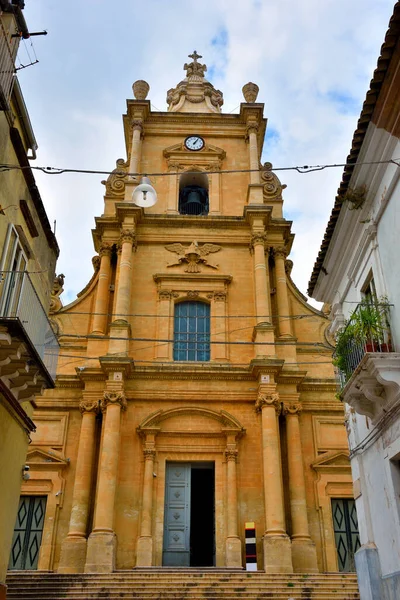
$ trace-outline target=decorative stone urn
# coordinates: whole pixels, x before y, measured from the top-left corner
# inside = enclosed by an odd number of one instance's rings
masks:
[[[134,82],[132,88],[135,99],[140,100],[145,100],[148,94],[150,87],[148,83],[146,81],[142,80],[136,80],[138,81]]]
[[[258,95],[259,89],[259,87],[254,83],[250,82],[243,86],[242,91],[243,94],[246,102],[251,103],[257,102],[256,101]]]

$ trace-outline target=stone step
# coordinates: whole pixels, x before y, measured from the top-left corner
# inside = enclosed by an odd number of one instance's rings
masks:
[[[172,569],[149,568],[115,572],[110,574],[63,574],[33,571],[14,571],[9,573],[6,582],[8,586],[7,599],[12,600],[135,600],[235,600],[243,599],[252,600],[359,600],[356,575],[335,573],[323,574],[267,574],[263,572],[247,572],[242,570],[228,571],[224,569]]]

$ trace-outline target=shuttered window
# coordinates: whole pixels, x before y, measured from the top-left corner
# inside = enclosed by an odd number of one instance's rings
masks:
[[[202,302],[193,302],[189,301],[175,304],[174,327],[174,360],[179,361],[210,361],[210,306]]]

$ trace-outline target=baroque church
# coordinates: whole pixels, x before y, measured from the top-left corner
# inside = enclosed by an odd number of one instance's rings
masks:
[[[251,82],[243,87],[244,100],[238,114],[223,114],[223,94],[205,79],[206,68],[195,51],[184,66],[186,77],[167,93],[168,112],[154,112],[148,99],[149,84],[137,80],[123,120],[127,160],[121,159],[105,182],[104,213],[95,219],[93,276],[74,302],[64,307],[61,302],[62,278],[53,294],[51,318],[61,342],[56,387],[37,399],[33,418],[36,425],[27,459],[31,475],[22,485],[20,507],[38,517],[15,531],[9,569],[33,569],[71,573],[108,573],[140,567],[212,567],[238,569],[246,567],[246,525],[254,524],[253,567],[268,573],[307,573],[351,571],[358,538],[343,408],[337,397],[325,314],[311,307],[291,279],[292,223],[283,217],[283,186],[269,163],[259,163],[267,124],[263,104],[257,102],[258,87]],[[39,551],[34,561],[15,550],[34,538]],[[141,182],[141,174],[148,174],[151,185]]]

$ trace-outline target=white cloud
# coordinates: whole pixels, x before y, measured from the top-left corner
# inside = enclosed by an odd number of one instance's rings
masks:
[[[259,101],[266,103],[265,114],[277,136],[265,146],[263,158],[278,166],[344,162],[393,8],[393,0],[264,0],[233,3],[229,0],[177,0],[170,2],[150,0],[146,3],[124,0],[114,4],[101,0],[81,2],[77,11],[67,0],[52,2],[39,0],[26,4],[25,17],[32,32],[48,28],[47,38],[33,38],[40,64],[20,72],[20,79],[39,145],[37,164],[108,170],[114,169],[116,158],[125,157],[121,115],[125,110],[125,98],[132,97],[131,86],[135,79],[147,79],[151,88],[149,97],[156,107],[166,111],[166,91],[184,77],[183,64],[194,47],[203,55],[203,61],[212,69],[214,85],[224,92],[224,112],[232,111],[242,100],[241,87],[250,79],[260,86]],[[65,273],[69,299],[86,284],[92,273],[90,258],[94,254],[90,230],[103,209],[101,176],[65,175],[55,176],[37,175],[38,183],[51,221],[57,219],[57,235],[62,251],[57,271]],[[289,185],[285,192],[285,216],[295,218],[293,229],[297,234],[292,257],[295,261],[293,276],[299,288],[305,291],[342,174],[342,168],[306,175],[289,172],[279,173],[281,180]]]

